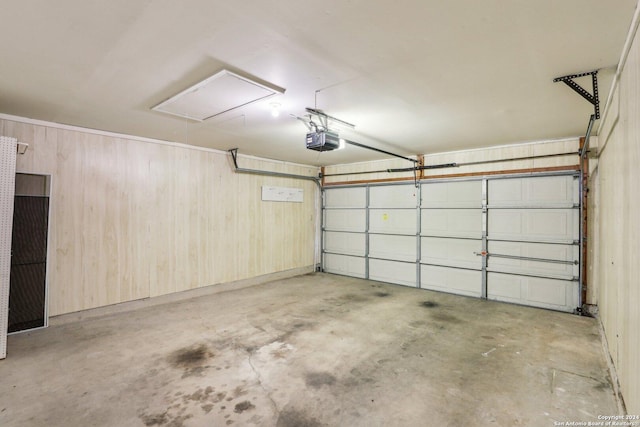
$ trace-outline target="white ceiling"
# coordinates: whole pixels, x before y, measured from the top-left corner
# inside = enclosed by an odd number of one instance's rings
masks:
[[[636,0],[395,0],[333,0],[317,1],[295,0],[146,0],[10,0],[3,3],[0,30],[0,113],[226,150],[239,146],[240,153],[316,165],[355,162],[385,157],[379,153],[351,146],[339,151],[320,153],[305,149],[305,125],[288,114],[305,115],[305,107],[315,107],[357,126],[354,131],[343,134],[351,140],[406,155],[584,135],[593,107],[563,83],[552,83],[554,77],[598,69],[603,108],[636,4]],[[150,110],[155,105],[224,68],[285,88],[287,92],[199,123]],[[269,112],[271,102],[281,103],[281,115],[274,119]],[[589,79],[582,84],[591,91]]]

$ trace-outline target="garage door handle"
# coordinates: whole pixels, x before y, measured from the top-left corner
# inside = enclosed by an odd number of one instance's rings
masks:
[[[501,258],[521,260],[533,261],[554,263],[563,264],[576,265],[580,264],[578,260],[562,260],[539,258],[518,256],[489,253],[484,251],[480,252],[474,252],[475,255],[480,256],[494,257]]]

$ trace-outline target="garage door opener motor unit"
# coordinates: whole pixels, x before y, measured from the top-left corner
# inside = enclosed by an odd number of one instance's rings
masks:
[[[306,148],[311,149],[317,151],[330,151],[339,148],[340,144],[340,139],[338,134],[329,131],[321,130],[320,131],[310,132],[306,134]]]

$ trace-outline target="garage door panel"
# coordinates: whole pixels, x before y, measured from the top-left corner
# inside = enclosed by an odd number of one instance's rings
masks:
[[[548,176],[544,177],[509,178],[488,180],[488,207],[525,207],[540,206],[556,208],[571,207],[578,202],[578,180],[571,176]]]
[[[436,266],[421,265],[421,288],[468,296],[481,297],[482,272],[478,271]]]
[[[562,278],[570,280],[579,274],[579,266],[576,262],[579,258],[579,246],[573,245],[494,241],[489,241],[488,246],[489,258],[487,264],[488,271],[493,271]],[[526,259],[501,258],[497,255],[503,255],[519,257],[554,260],[560,262],[549,262]]]
[[[324,237],[324,246],[326,251],[339,254],[343,254],[359,256],[364,256],[366,253],[366,235],[362,233],[332,232],[325,232]]]
[[[412,287],[416,287],[417,282],[416,271],[416,267],[415,263],[408,263],[374,259],[369,259],[369,273],[370,279],[375,280],[403,285]]]
[[[366,208],[366,187],[354,187],[352,188],[343,188],[325,189],[325,194],[324,199],[325,207],[334,208]]]
[[[331,273],[361,278],[366,278],[366,262],[365,258],[351,256],[332,254],[324,254],[324,271]]]
[[[488,239],[526,241],[570,243],[579,238],[577,228],[579,213],[579,209],[490,209],[488,215]]]
[[[500,300],[509,302],[520,303],[523,301],[522,292],[522,287],[520,282],[518,276],[502,275],[491,273],[487,274],[488,285],[487,287],[488,299]]]
[[[369,187],[369,203],[371,208],[417,208],[417,201],[418,189],[413,185],[406,185],[378,186]]]
[[[439,237],[457,237],[476,238],[478,239],[482,237],[482,209],[423,209],[421,213],[421,235]]]
[[[330,209],[325,211],[324,218],[325,222],[324,226],[327,231],[343,231],[362,232],[366,231],[366,211],[363,209]]]
[[[374,233],[398,234],[411,235],[416,235],[417,231],[417,226],[416,209],[371,209],[369,212],[369,232]]]
[[[421,263],[465,268],[478,269],[482,269],[482,258],[474,254],[482,251],[482,241],[478,240],[429,237],[421,237]]]
[[[562,311],[573,312],[578,304],[578,282],[562,280],[541,278],[495,273],[488,273],[487,284],[488,282],[487,295],[488,299],[510,302],[532,306],[552,309]]]
[[[401,236],[393,235],[371,234],[369,237],[369,256],[373,258],[379,258],[402,261],[415,262],[417,258],[416,236]]]
[[[443,182],[423,184],[421,188],[421,203],[423,208],[482,208],[482,182],[478,180],[474,181]]]

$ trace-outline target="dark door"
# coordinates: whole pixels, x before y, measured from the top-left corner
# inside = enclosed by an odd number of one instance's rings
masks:
[[[10,277],[9,320],[8,332],[13,332],[45,326],[47,233],[48,228],[49,196],[17,195],[15,197],[12,240],[12,252]]]

